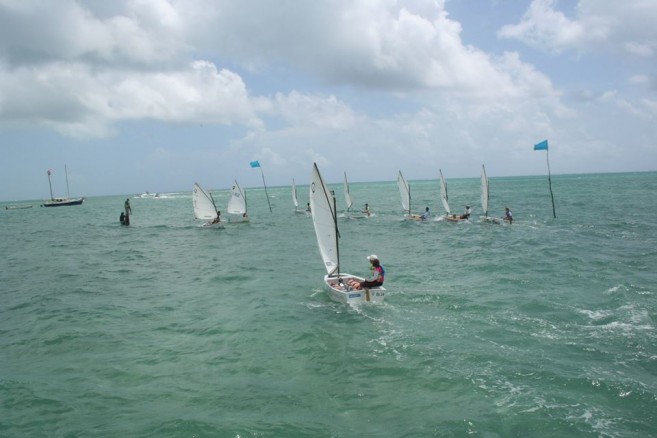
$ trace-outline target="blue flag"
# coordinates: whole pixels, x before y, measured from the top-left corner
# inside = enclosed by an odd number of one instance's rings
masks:
[[[534,150],[548,150],[548,140],[545,140],[541,142],[534,145]]]
[[[255,160],[257,161],[251,161],[250,164],[251,167],[254,168],[260,167],[260,165],[259,161]]]

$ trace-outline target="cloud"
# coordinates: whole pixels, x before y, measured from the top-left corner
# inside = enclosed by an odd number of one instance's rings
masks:
[[[652,57],[657,51],[657,28],[654,24],[657,20],[657,3],[643,0],[629,0],[621,2],[602,2],[595,0],[580,0],[575,8],[576,17],[568,18],[564,12],[557,10],[557,0],[533,0],[520,23],[503,26],[498,33],[498,37],[517,39],[531,46],[548,51],[561,52],[567,50],[574,50],[582,52],[597,51],[614,51],[640,57]]]
[[[111,126],[115,121],[149,119],[177,123],[238,124],[251,127],[259,127],[263,124],[256,112],[268,106],[267,100],[250,97],[241,77],[227,70],[219,70],[210,62],[196,61],[181,70],[156,72],[128,72],[120,70],[97,70],[86,64],[76,63],[49,63],[38,68],[30,66],[12,70],[0,67],[0,81],[2,85],[0,115],[5,122],[45,124],[64,134],[76,137],[105,137],[113,132]]]
[[[559,96],[549,78],[511,52],[494,57],[461,41],[461,24],[449,18],[444,2],[424,0],[375,2],[343,0],[311,2],[211,1],[144,0],[106,3],[67,1],[54,3],[29,0],[0,4],[0,99],[5,120],[49,126],[64,134],[79,137],[100,137],[114,134],[117,121],[145,119],[179,123],[205,123],[263,128],[261,117],[274,111],[287,124],[345,129],[358,121],[348,104],[329,93],[293,91],[273,93],[272,97],[251,95],[244,81],[244,73],[251,72],[253,79],[265,74],[263,70],[281,68],[296,77],[311,78],[326,84],[394,95],[395,99],[415,101],[432,100],[447,94],[477,107],[493,102],[504,105],[535,98],[559,111]],[[222,63],[233,66],[221,69]]]

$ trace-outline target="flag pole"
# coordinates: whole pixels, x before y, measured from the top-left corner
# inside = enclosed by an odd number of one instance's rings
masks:
[[[256,168],[256,167],[260,168],[264,187],[270,211],[271,214],[272,210],[270,202],[268,195],[265,180],[264,173],[258,159],[254,161],[251,161],[250,164],[251,168]]]
[[[548,171],[548,177],[549,189],[551,196],[553,212],[553,216],[556,220],[556,212],[555,208],[554,199],[551,183],[551,175],[549,161],[549,151],[548,140],[546,139],[534,145],[534,150],[546,150],[546,159]]]
[[[549,189],[551,196],[552,205],[553,211],[553,216],[556,220],[556,213],[554,199],[551,183],[551,177],[549,161],[549,151],[550,150],[546,149],[546,158],[548,171],[548,175]]]
[[[261,166],[259,166],[261,171],[261,174],[266,195],[270,211],[271,214],[272,210],[270,202],[267,191],[267,189],[265,181],[264,173]]]

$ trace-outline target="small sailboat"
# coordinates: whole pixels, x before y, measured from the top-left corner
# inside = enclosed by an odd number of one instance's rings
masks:
[[[402,207],[405,213],[404,218],[406,220],[421,221],[422,217],[416,214],[412,214],[411,209],[411,193],[410,186],[404,177],[400,170],[398,173],[397,184],[399,189],[401,200]]]
[[[85,197],[77,198],[70,198],[68,176],[67,171],[67,167],[65,164],[65,170],[67,189],[67,198],[56,198],[53,196],[52,189],[51,178],[52,170],[49,169],[47,172],[50,190],[51,198],[50,200],[46,201],[42,205],[42,207],[55,207],[62,206],[81,205],[84,201]]]
[[[441,181],[441,200],[444,208],[446,212],[445,219],[449,221],[454,222],[466,221],[467,218],[456,214],[452,214],[449,206],[448,199],[447,185],[441,169],[439,169]],[[469,211],[469,206],[467,208]]]
[[[338,229],[336,204],[334,192],[328,190],[320,174],[316,163],[314,163],[312,172],[310,188],[310,202],[314,227],[318,245],[327,273],[324,277],[324,283],[332,300],[340,302],[357,304],[368,302],[383,302],[386,290],[382,287],[358,290],[349,288],[346,280],[353,279],[363,282],[363,278],[340,272],[339,241],[340,236]]]
[[[353,206],[353,201],[350,194],[350,190],[346,172],[344,172],[344,185],[343,183],[344,190],[344,194],[347,210],[345,213],[345,217],[356,219],[360,219],[365,218],[370,216],[369,209],[367,212],[363,211],[359,212],[354,212],[350,210]]]
[[[249,222],[250,220],[247,213],[247,204],[245,192],[239,185],[236,179],[231,189],[231,196],[228,203],[227,211],[230,216],[228,216],[228,223],[238,223]]]
[[[482,222],[493,223],[498,224],[502,224],[502,220],[500,218],[490,217],[488,215],[489,193],[489,184],[484,164],[482,165],[481,180],[481,200],[484,216],[480,218]]]
[[[204,190],[199,184],[195,182],[193,188],[193,195],[192,195],[194,214],[197,219],[202,219],[208,221],[202,226],[207,227],[211,227],[220,228],[224,226],[220,219],[217,208],[212,195]]]
[[[298,196],[297,190],[294,178],[293,177],[292,184],[292,198],[295,208],[295,213],[298,214],[309,214],[309,212],[302,210],[299,209]]]

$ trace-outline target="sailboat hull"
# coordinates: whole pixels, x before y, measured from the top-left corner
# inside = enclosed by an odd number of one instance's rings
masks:
[[[488,217],[480,217],[481,222],[495,224],[503,224],[504,222],[502,218]]]
[[[83,203],[85,198],[79,198],[75,199],[56,199],[48,201],[46,201],[43,205],[42,203],[42,207],[54,207],[65,206],[80,205]]]
[[[373,303],[383,303],[385,295],[385,288],[380,287],[358,290],[349,288],[346,284],[346,280],[353,279],[361,282],[365,279],[350,274],[342,273],[337,277],[329,277],[327,274],[324,278],[324,283],[330,298],[334,301],[342,303],[354,304]],[[340,278],[344,283],[338,282]]]

